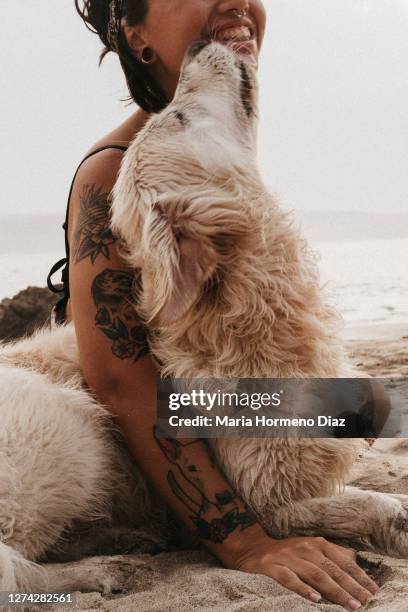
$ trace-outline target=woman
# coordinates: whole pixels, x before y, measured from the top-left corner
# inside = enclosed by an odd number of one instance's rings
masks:
[[[174,95],[184,54],[191,42],[211,36],[219,40],[235,36],[232,46],[236,52],[253,54],[256,59],[262,43],[265,25],[265,11],[261,0],[109,0],[76,0],[77,9],[87,26],[98,34],[108,51],[118,52],[132,98],[141,107],[130,118],[95,144],[75,175],[70,195],[66,234],[70,266],[64,271],[65,295],[56,310],[56,322],[75,321],[82,369],[87,383],[95,396],[112,410],[138,463],[162,497],[185,524],[196,532],[204,543],[226,567],[269,576],[311,601],[318,602],[322,596],[351,610],[359,609],[377,591],[377,587],[355,562],[355,553],[320,538],[295,537],[279,541],[271,539],[235,495],[212,459],[204,441],[190,440],[178,443],[178,448],[167,448],[154,437],[157,373],[148,352],[143,326],[128,303],[135,275],[119,257],[115,238],[109,230],[109,195],[115,182],[124,150],[152,113],[160,111]],[[182,502],[180,492],[172,489],[168,476],[175,463],[194,473],[194,486],[202,501],[197,517]],[[189,481],[187,477],[185,495],[189,495]],[[227,32],[232,27],[245,28]]]

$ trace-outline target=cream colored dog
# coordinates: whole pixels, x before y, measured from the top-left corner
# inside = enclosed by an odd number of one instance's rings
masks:
[[[114,193],[112,227],[123,240],[129,263],[142,270],[143,292],[140,298],[140,312],[149,323],[152,353],[162,365],[162,374],[178,378],[205,377],[243,378],[338,377],[350,374],[338,336],[336,315],[325,302],[313,253],[264,185],[256,165],[257,88],[255,67],[216,42],[205,47],[195,45],[186,57],[175,99],[162,113],[153,117],[135,140],[126,155]],[[0,410],[0,590],[35,590],[45,579],[53,590],[109,587],[108,577],[64,576],[31,563],[56,546],[63,531],[77,521],[121,516],[136,527],[151,519],[152,506],[147,487],[110,425],[109,414],[83,390],[73,324],[55,331],[41,331],[31,338],[0,349]],[[234,488],[274,536],[301,534],[353,539],[361,546],[397,556],[408,556],[406,523],[408,498],[343,488],[349,470],[363,444],[359,440],[293,439],[218,439],[210,441],[218,461]]]

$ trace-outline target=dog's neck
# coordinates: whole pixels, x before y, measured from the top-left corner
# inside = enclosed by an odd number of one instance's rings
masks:
[[[184,318],[152,335],[152,351],[161,362],[167,365],[162,373],[179,378],[195,376],[210,377],[267,377],[338,376],[343,354],[336,327],[338,320],[334,312],[323,302],[318,274],[313,255],[285,212],[266,193],[254,208],[253,225],[240,250],[232,256],[226,255],[220,266],[220,282],[209,282],[204,289],[201,297]]]

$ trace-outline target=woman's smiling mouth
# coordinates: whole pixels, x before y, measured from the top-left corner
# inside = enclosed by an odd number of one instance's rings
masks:
[[[209,35],[208,34],[207,39],[225,44],[234,51],[240,53],[252,54],[256,55],[258,51],[258,47],[255,28],[251,20],[244,18],[237,23],[237,20],[212,28]]]

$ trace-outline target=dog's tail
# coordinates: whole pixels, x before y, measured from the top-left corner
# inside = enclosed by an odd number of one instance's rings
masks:
[[[47,574],[46,570],[37,564],[24,558],[22,554],[6,544],[0,542],[0,592],[18,592],[35,593],[47,590],[48,584]]]

